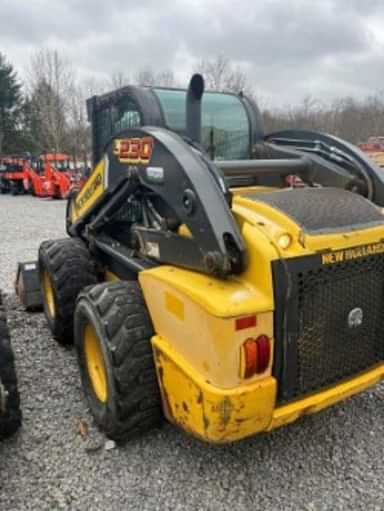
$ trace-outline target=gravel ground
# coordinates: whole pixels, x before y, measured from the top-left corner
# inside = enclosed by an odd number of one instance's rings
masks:
[[[36,250],[41,240],[63,236],[64,203],[40,200],[29,197],[0,196],[0,286],[6,289],[10,325],[17,363],[24,416],[24,426],[16,437],[0,445],[0,510],[178,510],[346,510],[363,509],[367,511],[384,509],[384,498],[382,489],[384,470],[383,446],[384,430],[384,386],[379,386],[335,407],[269,434],[224,447],[207,446],[168,425],[118,448],[106,450],[104,437],[96,430],[82,397],[76,359],[73,351],[58,346],[51,338],[42,313],[26,314],[17,304],[12,288],[16,261],[36,257]],[[89,437],[84,441],[79,433],[79,421],[89,424]]]

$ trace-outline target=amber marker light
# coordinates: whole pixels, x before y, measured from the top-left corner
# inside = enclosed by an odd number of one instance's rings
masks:
[[[278,239],[278,244],[280,248],[285,250],[289,248],[292,242],[292,238],[290,234],[289,233],[285,233],[281,235],[280,235]]]

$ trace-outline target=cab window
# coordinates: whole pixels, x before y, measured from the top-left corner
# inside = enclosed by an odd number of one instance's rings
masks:
[[[250,131],[248,117],[242,102],[236,95],[212,92],[206,92],[202,99],[202,144],[206,151],[217,159],[248,159],[250,152]],[[186,91],[159,89],[154,90],[161,104],[167,126],[174,131],[185,133],[186,129]]]
[[[141,120],[140,115],[136,103],[129,98],[123,98],[120,102],[115,105],[105,107],[97,113],[98,118],[97,123],[97,127],[99,143],[103,146],[105,146],[113,136],[126,129],[141,126]]]

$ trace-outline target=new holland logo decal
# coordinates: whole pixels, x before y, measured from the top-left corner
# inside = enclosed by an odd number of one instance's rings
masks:
[[[329,265],[342,262],[356,259],[372,255],[380,254],[384,253],[384,242],[379,242],[372,244],[367,245],[326,253],[321,255],[321,260],[323,265]]]
[[[73,210],[73,216],[72,220],[74,221],[85,212],[97,201],[104,191],[107,186],[108,180],[108,172],[109,164],[108,157],[106,155],[96,166],[91,175],[73,202],[74,207]]]

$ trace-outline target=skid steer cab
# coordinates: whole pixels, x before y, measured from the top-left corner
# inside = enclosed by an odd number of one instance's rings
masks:
[[[53,335],[60,343],[76,345],[84,390],[98,426],[112,439],[123,440],[159,424],[163,416],[189,433],[211,443],[230,442],[292,422],[304,414],[313,413],[378,383],[384,376],[384,219],[381,208],[384,204],[384,185],[381,171],[357,148],[331,135],[304,131],[286,131],[265,135],[257,105],[246,96],[204,91],[203,77],[193,75],[188,90],[128,87],[88,100],[88,114],[92,124],[94,168],[81,191],[69,198],[67,209],[67,238],[42,242],[39,252],[39,273],[46,317]]]

